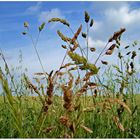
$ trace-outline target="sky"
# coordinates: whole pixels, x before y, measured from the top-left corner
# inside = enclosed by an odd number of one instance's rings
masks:
[[[82,23],[83,27],[82,32],[86,30],[84,22],[84,11],[86,10],[94,20],[94,25],[90,30],[89,43],[89,47],[93,47],[97,48],[97,52],[90,57],[90,61],[94,62],[96,56],[98,56],[99,52],[105,45],[109,37],[113,35],[114,32],[119,30],[120,28],[125,27],[126,31],[123,35],[123,44],[126,45],[131,44],[134,40],[140,41],[140,25],[139,27],[140,19],[140,2],[101,2],[93,1],[88,2],[84,1],[72,2],[46,2],[33,2],[0,2],[0,47],[3,51],[5,55],[7,61],[9,65],[15,67],[19,65],[19,56],[21,50],[23,59],[22,64],[23,67],[28,69],[28,74],[33,76],[34,72],[41,72],[42,70],[37,57],[31,41],[28,36],[23,36],[21,33],[25,30],[23,24],[25,21],[29,23],[29,28],[34,40],[36,39],[38,32],[38,26],[43,22],[47,22],[46,27],[42,32],[40,36],[37,48],[41,58],[44,67],[46,71],[59,68],[65,53],[65,50],[60,47],[63,43],[56,33],[58,29],[68,36],[72,36],[69,30],[61,24],[47,23],[48,21],[50,18],[57,17],[65,19],[70,22],[70,25],[75,32]],[[116,59],[114,55],[110,58],[104,58],[109,61],[111,64],[115,63]],[[81,46],[85,47],[85,42],[80,38],[79,38]],[[0,58],[0,66],[4,66],[2,61]],[[139,64],[138,62],[137,67],[140,68]]]

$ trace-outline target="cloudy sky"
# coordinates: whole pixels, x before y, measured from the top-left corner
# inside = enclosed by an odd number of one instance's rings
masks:
[[[121,27],[125,27],[126,31],[123,35],[123,41],[124,45],[129,44],[136,40],[140,41],[140,2],[0,2],[0,47],[3,51],[9,64],[14,66],[18,66],[19,51],[23,52],[22,53],[23,59],[23,66],[27,67],[29,74],[41,71],[41,67],[38,60],[32,45],[31,40],[27,37],[21,34],[24,29],[23,24],[26,20],[30,26],[30,31],[35,41],[38,33],[38,26],[43,22],[47,22],[50,18],[54,17],[58,17],[63,18],[69,21],[73,30],[76,31],[80,24],[83,23],[83,31],[85,31],[84,16],[84,11],[86,10],[94,20],[94,24],[90,32],[89,43],[89,47],[93,47],[97,48],[97,52],[89,58],[93,63],[95,59],[94,56],[97,56],[102,47],[105,45],[108,39],[114,32],[119,30]],[[47,71],[49,71],[52,69],[57,69],[61,63],[61,62],[66,51],[61,48],[61,46],[63,43],[57,35],[56,31],[59,29],[65,34],[69,36],[73,36],[67,28],[62,25],[58,24],[47,24],[45,28],[41,34],[37,48],[44,66]],[[115,62],[115,57],[110,58],[106,58],[106,61],[110,59],[111,63]],[[80,41],[83,48],[86,42]],[[3,64],[1,58],[0,60],[0,66],[4,65]]]

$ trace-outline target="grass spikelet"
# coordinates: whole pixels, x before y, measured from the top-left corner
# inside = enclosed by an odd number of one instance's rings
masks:
[[[68,86],[63,85],[61,86],[64,94],[63,98],[64,100],[64,105],[63,105],[65,109],[69,111],[73,111],[72,97],[72,88],[71,90],[73,82],[73,77],[71,73],[69,71],[70,78],[69,79]]]
[[[77,31],[74,35],[74,36],[71,40],[72,45],[77,39],[82,29],[82,25],[81,24]]]
[[[95,52],[96,50],[96,48],[90,48],[91,53],[92,52]]]
[[[125,54],[128,55],[132,52],[130,51]]]
[[[114,49],[116,46],[116,44],[115,44],[111,45],[111,47],[106,51],[106,55],[111,55],[113,53]]]
[[[52,22],[59,22],[69,27],[70,25],[65,19],[57,18],[53,18],[48,21],[49,23]]]
[[[85,11],[85,22],[88,23],[90,19],[90,17],[87,11]]]
[[[44,21],[39,27],[38,30],[39,28],[39,32],[41,32],[44,28],[46,24]]]
[[[90,22],[90,27],[92,27],[94,22],[94,20],[92,18]]]
[[[129,105],[125,105],[127,104],[122,101],[116,98],[117,99],[113,99],[110,98],[106,100],[112,103],[116,103],[115,102],[121,105],[131,114],[132,113],[129,107],[127,106]]]
[[[29,26],[28,22],[24,22],[24,27],[26,28],[30,27]]]
[[[67,49],[67,46],[65,45],[60,46],[64,49]]]
[[[53,104],[52,103],[53,89],[54,87],[53,82],[51,77],[51,73],[53,72],[51,72],[48,78],[48,83],[47,92],[46,92],[48,96],[47,103],[49,105]]]
[[[135,51],[134,52],[133,50],[131,59],[134,59],[136,56],[137,55]]]
[[[127,30],[125,28],[121,28],[119,31],[114,33],[112,37],[107,41],[109,42],[113,42],[111,41],[116,40],[120,37],[119,36],[123,35],[121,34]]]
[[[68,53],[68,54],[71,59],[76,63],[74,64],[83,64],[87,63],[86,57],[85,59],[84,57],[79,55],[79,54],[71,52],[70,50]]]
[[[57,33],[61,39],[65,42],[67,42],[71,40],[72,39],[68,38],[65,36],[58,30]]]
[[[108,62],[106,61],[101,61],[102,64],[107,65],[108,65]]]
[[[125,131],[124,127],[123,126],[120,122],[119,118],[117,116],[113,116],[113,119],[117,127],[123,132]]]
[[[93,133],[93,131],[89,128],[84,125],[80,125],[82,129],[83,128],[86,132],[90,133]]]
[[[124,49],[127,49],[131,46],[128,45],[124,47],[126,48]]]

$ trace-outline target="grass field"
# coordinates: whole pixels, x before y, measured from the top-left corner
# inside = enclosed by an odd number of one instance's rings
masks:
[[[68,37],[59,30],[56,32],[65,45],[62,45],[61,49],[65,49],[66,53],[58,70],[53,70],[49,72],[45,71],[37,49],[38,40],[40,34],[47,23],[42,23],[38,28],[38,36],[35,43],[30,33],[30,27],[28,22],[24,22],[25,31],[21,34],[28,36],[32,42],[40,64],[42,68],[42,72],[35,73],[35,78],[31,80],[25,72],[20,73],[20,76],[14,75],[9,66],[2,51],[0,54],[4,64],[4,68],[1,67],[0,72],[0,79],[2,90],[0,100],[0,137],[3,138],[140,138],[140,102],[139,88],[140,82],[136,65],[137,52],[140,50],[136,41],[127,46],[121,46],[121,37],[126,30],[125,28],[122,28],[111,36],[108,40],[106,44],[98,55],[94,62],[89,60],[89,54],[95,52],[96,48],[89,48],[88,43],[88,38],[90,29],[95,23],[86,10],[84,14],[84,19],[86,26],[86,31],[82,33],[83,29],[82,23],[76,31],[72,30],[70,23],[63,19],[57,18],[53,18],[48,21],[48,23],[57,22],[61,23],[73,33],[73,37]],[[118,65],[113,65],[109,66],[107,61],[101,58],[104,55],[110,57],[116,50]],[[82,39],[84,39],[86,43],[86,47],[82,48],[77,38],[81,36]],[[65,62],[66,58],[70,61]],[[101,70],[105,67],[105,71]]]
[[[98,106],[93,109],[88,109],[85,106],[81,107],[81,110],[87,109],[88,110],[79,113],[78,111],[74,112],[70,112],[68,113],[70,121],[74,122],[75,131],[73,130],[74,128],[68,128],[62,124],[61,125],[60,118],[67,114],[63,108],[63,100],[59,97],[54,97],[53,101],[54,101],[53,105],[49,109],[47,114],[45,114],[45,119],[42,124],[42,120],[39,123],[38,117],[41,117],[41,119],[44,119],[40,115],[40,111],[42,107],[38,97],[21,97],[21,105],[17,109],[17,114],[16,118],[14,118],[9,109],[8,101],[4,101],[3,97],[0,97],[0,107],[0,137],[5,138],[16,138],[20,137],[31,138],[57,138],[64,137],[64,133],[68,133],[66,137],[73,132],[73,137],[78,138],[132,138],[136,138],[140,137],[140,127],[139,129],[140,123],[140,117],[138,117],[140,114],[140,110],[138,109],[133,116],[126,110],[123,113],[121,117],[121,123],[124,128],[118,128],[113,120],[113,116],[117,115],[117,108],[120,105],[114,105],[113,107],[109,106],[106,108],[102,105],[98,103]],[[87,102],[88,100],[87,106],[90,106],[94,107],[91,97],[87,97]],[[139,104],[140,96],[136,94],[137,103],[139,108],[140,108],[140,103]],[[14,120],[16,119],[22,120],[20,129],[20,124]],[[16,125],[18,125],[20,130],[18,133]],[[81,102],[83,102],[84,98],[80,98]],[[77,125],[79,120],[80,126],[76,126]],[[14,107],[18,105],[15,102]],[[77,118],[80,114],[80,119]],[[85,127],[83,128],[81,124]],[[125,131],[122,130],[125,129]],[[98,100],[100,99],[95,99]],[[21,114],[21,118],[20,117]]]

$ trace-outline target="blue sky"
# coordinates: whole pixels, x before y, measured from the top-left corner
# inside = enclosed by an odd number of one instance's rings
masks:
[[[24,21],[28,22],[30,26],[30,30],[35,40],[38,32],[38,26],[43,22],[47,22],[50,18],[54,17],[58,17],[63,18],[70,21],[72,27],[74,31],[78,28],[80,24],[84,22],[84,12],[86,9],[94,20],[94,25],[91,29],[89,40],[89,46],[98,48],[95,54],[96,57],[103,46],[104,46],[108,38],[112,35],[114,31],[118,31],[121,27],[125,27],[127,31],[123,36],[123,44],[126,45],[130,43],[135,40],[140,41],[140,29],[139,25],[140,21],[140,2],[83,2],[60,2],[0,2],[0,46],[5,54],[7,60],[9,64],[14,66],[18,66],[18,62],[19,50],[23,51],[22,52],[23,58],[23,66],[27,68],[30,74],[41,71],[41,67],[40,66],[36,55],[31,43],[30,39],[20,34],[24,29],[23,25]],[[66,51],[60,48],[63,43],[57,35],[56,32],[59,29],[64,33],[71,36],[68,30],[63,25],[57,24],[47,24],[40,37],[39,43],[37,47],[45,68],[46,70],[57,69],[61,62]],[[113,55],[112,58],[106,58],[106,60],[110,60],[111,65],[117,59]],[[84,47],[86,42],[81,41],[81,45]],[[93,55],[90,60],[94,61]],[[83,25],[83,32],[85,27],[84,23]],[[0,59],[0,65],[2,65],[2,61]],[[139,64],[137,66],[139,69]]]

